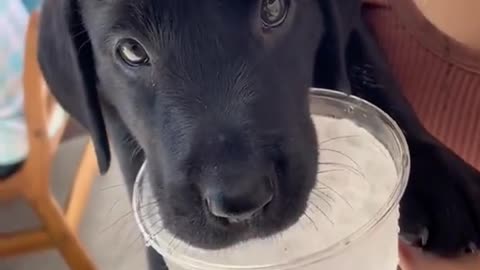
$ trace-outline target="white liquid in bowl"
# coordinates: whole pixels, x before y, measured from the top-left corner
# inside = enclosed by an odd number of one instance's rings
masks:
[[[270,238],[253,240],[223,250],[209,251],[192,247],[175,238],[165,230],[158,231],[160,217],[155,207],[141,208],[153,199],[148,177],[138,177],[134,193],[134,207],[137,220],[149,245],[153,247],[164,256],[171,270],[181,269],[186,270],[269,269],[280,270],[293,269],[316,270],[395,270],[398,262],[397,245],[398,225],[398,192],[400,180],[393,160],[386,148],[369,133],[349,120],[342,120],[320,116],[313,116],[319,143],[319,160],[317,185],[310,196],[309,206],[304,215],[296,224],[287,230]],[[147,215],[149,219],[140,219]]]

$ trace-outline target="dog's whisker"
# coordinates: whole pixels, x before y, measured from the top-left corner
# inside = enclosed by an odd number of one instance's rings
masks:
[[[142,212],[152,212],[156,213],[159,211],[158,204],[159,203],[158,200],[153,200],[151,201],[142,203],[142,204],[137,207],[138,210],[142,210]]]
[[[163,228],[158,229],[155,233],[149,236],[150,240],[153,241],[154,241],[157,236],[165,230],[165,228],[161,227]]]
[[[121,222],[119,221],[124,221],[127,217],[133,214],[133,211],[128,211],[128,212],[122,215],[111,224],[105,228],[100,231],[102,233],[106,232],[107,230],[111,229],[111,228],[119,223]]]
[[[176,241],[181,243],[179,239],[177,238],[175,234],[172,234],[172,237],[170,241],[167,246],[169,250],[170,249],[175,250],[175,247],[174,249],[173,245]]]
[[[153,199],[153,200],[142,203],[138,208],[138,209],[142,209],[147,206],[154,206],[158,204],[160,199],[158,198],[157,198]]]
[[[321,148],[320,150],[319,148],[319,151],[332,152],[340,155],[346,158],[353,163],[354,163],[358,170],[360,167],[360,165],[354,160],[349,156],[346,154],[340,151],[332,149],[325,148]]]
[[[117,188],[126,186],[123,184],[116,184],[114,185],[108,186],[100,188],[100,191],[105,191],[107,190]]]
[[[136,142],[135,140],[134,148],[132,150],[130,157],[130,161],[134,161],[139,155],[143,154],[143,148],[136,143]]]
[[[352,173],[356,175],[361,177],[362,179],[363,180],[368,183],[365,178],[360,175],[348,169],[330,169],[326,170],[322,170],[317,172],[317,176],[324,174],[335,173],[341,173],[339,172],[346,173]]]
[[[188,251],[191,247],[191,245],[187,243],[184,243],[184,249],[182,253],[184,254],[188,254]]]
[[[363,178],[362,179],[366,181],[366,177],[365,177],[364,173],[357,169],[352,166],[350,166],[346,164],[334,162],[318,162],[319,165],[328,166],[337,166],[345,169],[350,172],[359,176]]]
[[[138,242],[138,241],[143,239],[143,237],[142,233],[138,233],[137,231],[137,235],[134,238],[134,240],[130,242],[127,246],[127,250],[130,250],[133,245]]]
[[[334,193],[339,197],[352,209],[353,209],[353,207],[347,199],[333,188],[326,184],[326,183],[320,181],[316,183],[318,183],[322,185],[322,187],[317,186],[316,189],[321,190],[322,188],[325,189],[329,190]]]
[[[108,226],[102,229],[101,232],[102,233],[110,229],[121,222],[121,221],[125,221],[127,217],[132,216],[134,212],[135,211],[131,210],[126,213],[121,215],[121,216]],[[156,200],[155,200],[139,206],[139,209],[150,207],[151,207],[158,203]],[[150,214],[148,213],[147,213],[143,215],[142,218]]]
[[[334,222],[323,209],[320,208],[319,210],[322,215],[326,218],[328,222],[332,225],[334,224]]]
[[[317,232],[318,230],[318,228],[314,221],[309,215],[306,211],[304,214],[310,222],[314,227]]]
[[[176,238],[177,243],[173,248],[173,250],[178,250],[178,249],[183,243],[183,241],[182,241],[177,238],[177,240]]]
[[[161,218],[157,219],[156,221],[152,222],[151,223],[151,227],[154,227],[157,226],[160,222],[161,226],[162,225],[161,227],[163,230],[163,224],[162,224],[161,223],[163,222],[163,219]]]
[[[362,137],[359,135],[345,135],[347,136],[342,136],[336,137],[319,142],[319,146],[321,146],[324,144],[330,143],[338,140],[347,139],[357,139]],[[382,149],[380,146],[372,142],[368,142],[375,147],[378,152],[382,153],[385,157],[390,158],[390,155],[383,150]]]
[[[329,207],[331,210],[332,206],[331,203],[320,194],[316,193],[316,191],[314,190],[312,190],[312,195],[313,195],[325,202]],[[314,207],[318,208],[318,204],[317,206],[314,202],[311,202],[312,205],[314,205]]]
[[[158,210],[156,206],[152,204],[148,204],[150,205],[145,205],[145,206],[141,208],[143,212],[146,212],[138,216],[141,218],[145,218],[149,217],[156,216],[158,215],[157,210]]]
[[[135,138],[133,138],[133,136],[131,134],[127,134],[127,136],[126,134],[122,140],[122,143],[127,144],[135,144],[136,146],[137,142]]]
[[[81,30],[73,34],[72,33],[72,38],[76,38],[83,34],[87,33],[87,30],[85,29],[81,29]]]
[[[320,188],[315,187],[312,191],[313,192],[317,192],[321,193],[322,197],[323,199],[328,199],[333,203],[335,202],[335,198],[334,198],[329,194]],[[324,198],[323,197],[324,195],[326,197]]]
[[[135,256],[136,255],[138,254],[145,249],[145,243],[146,243],[144,238],[142,235],[143,240],[141,241],[143,241],[143,245],[139,245],[134,251]]]
[[[332,142],[339,140],[347,139],[352,138],[358,138],[361,136],[357,135],[348,135],[344,136],[341,136],[335,137],[319,142],[319,146]]]
[[[342,169],[329,169],[327,170],[321,170],[317,172],[317,175],[326,174],[334,172],[345,172],[348,170]]]
[[[91,44],[91,42],[90,38],[88,38],[79,46],[78,51],[80,53],[84,47],[88,44]]]
[[[113,210],[121,200],[120,198],[116,200],[109,209],[107,213],[107,216],[109,216]]]

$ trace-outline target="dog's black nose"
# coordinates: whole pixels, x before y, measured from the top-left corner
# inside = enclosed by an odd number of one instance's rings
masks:
[[[257,180],[249,180],[243,181],[239,180],[237,185],[229,185],[222,189],[214,188],[206,192],[206,198],[208,209],[214,216],[226,219],[233,223],[247,220],[251,218],[261,211],[272,199],[274,194],[272,180],[270,177],[264,177]]]

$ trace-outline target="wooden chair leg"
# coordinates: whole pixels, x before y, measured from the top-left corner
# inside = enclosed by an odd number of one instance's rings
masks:
[[[0,258],[5,257],[16,256],[28,253],[35,251],[39,251],[52,248],[52,242],[48,234],[43,231],[38,230],[34,231],[26,231],[19,233],[14,233],[4,234],[0,233]]]
[[[52,239],[55,245],[71,270],[95,270],[96,268],[93,262],[87,254],[75,233],[70,227],[65,219],[61,208],[51,194],[50,195],[35,198],[30,202],[32,207],[36,212],[40,219],[42,220],[46,230]]]
[[[75,176],[72,189],[69,198],[66,214],[67,221],[71,228],[76,231],[86,206],[92,188],[91,188],[98,172],[95,152],[93,142],[89,141],[82,155],[80,163]]]

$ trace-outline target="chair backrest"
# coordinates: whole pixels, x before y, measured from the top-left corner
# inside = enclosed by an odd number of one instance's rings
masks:
[[[33,13],[30,19],[26,38],[25,61],[24,79],[25,99],[25,112],[27,124],[29,132],[30,147],[32,154],[39,150],[35,149],[41,145],[41,150],[46,155],[43,144],[47,144],[47,147],[51,154],[55,153],[57,148],[67,120],[67,116],[65,112],[56,101],[54,97],[51,95],[45,82],[37,61],[37,54],[38,22],[39,18],[38,13]]]
[[[37,61],[37,45],[39,18],[39,13],[33,13],[30,18],[27,31],[26,38],[24,72],[24,105],[25,115],[28,132],[29,154],[25,163],[21,170],[2,183],[0,181],[0,201],[13,198],[22,193],[23,188],[33,188],[32,185],[36,188],[48,188],[48,181],[52,158],[58,148],[65,127],[68,119],[67,115],[49,92]]]

